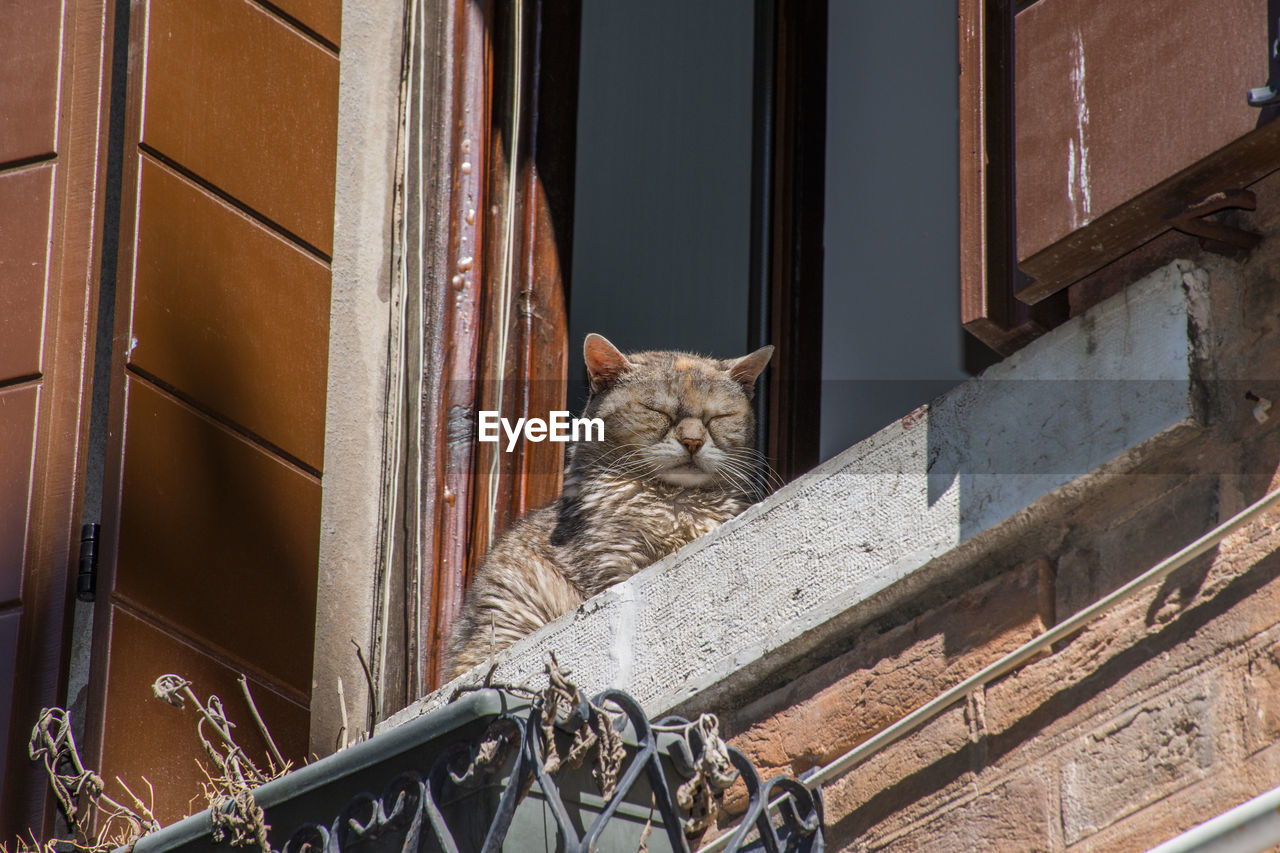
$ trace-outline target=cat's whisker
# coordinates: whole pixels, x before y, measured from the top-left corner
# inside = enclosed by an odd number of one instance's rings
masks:
[[[732,477],[742,491],[759,501],[776,489],[765,471],[758,467],[737,459],[731,459],[724,462],[724,469],[727,475],[732,471]]]
[[[726,459],[721,462],[719,472],[733,484],[736,489],[746,495],[754,495],[758,490],[752,486],[750,475],[746,472],[740,469],[732,459]]]
[[[725,467],[743,475],[750,476],[756,475],[760,469],[755,464],[729,455],[722,463]]]
[[[624,465],[614,465],[606,469],[601,473],[607,476],[615,476],[623,478],[636,479],[647,477],[664,469],[665,466],[661,463],[650,459],[640,458],[630,461]]]
[[[609,450],[592,460],[590,464],[610,466],[644,451],[648,446],[630,443]]]
[[[729,481],[737,492],[749,498],[754,497],[756,490],[746,481],[739,475],[733,472],[725,471],[725,479]]]
[[[732,452],[735,456],[735,460],[741,464],[748,464],[759,470],[769,492],[776,491],[785,485],[785,481],[769,463],[768,457],[764,454],[751,447],[735,448]]]
[[[623,456],[619,459],[613,460],[603,467],[603,471],[624,471],[633,469],[637,466],[643,465],[650,460],[644,454],[643,450],[632,451]]]
[[[611,473],[626,472],[633,466],[636,461],[643,462],[642,454],[649,448],[641,446],[627,452],[615,459],[610,460],[599,467],[602,472],[607,474]]]

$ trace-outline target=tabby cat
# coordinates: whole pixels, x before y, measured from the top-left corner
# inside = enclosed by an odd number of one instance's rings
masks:
[[[773,354],[771,345],[734,360],[719,360],[678,352],[654,351],[625,355],[603,337],[592,333],[585,338],[584,351],[591,393],[583,416],[604,421],[603,441],[580,441],[570,447],[563,492],[555,502],[529,513],[498,537],[481,564],[450,636],[445,674],[452,679],[568,611],[605,588],[627,578],[741,512],[758,496],[754,417],[750,404],[756,381]]]

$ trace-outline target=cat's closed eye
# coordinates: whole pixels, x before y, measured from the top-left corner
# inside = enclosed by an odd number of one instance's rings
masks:
[[[642,403],[641,406],[650,413],[660,416],[668,426],[675,422],[674,416],[669,412],[659,408]]]

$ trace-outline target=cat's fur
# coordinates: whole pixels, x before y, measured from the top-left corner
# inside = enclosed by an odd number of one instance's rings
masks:
[[[741,358],[723,361],[677,352],[646,352],[624,355],[600,335],[587,335],[584,352],[592,392],[583,416],[604,420],[604,441],[582,441],[570,447],[562,497],[517,521],[495,541],[478,571],[450,636],[445,675],[453,678],[577,606],[587,598],[628,577],[743,511],[756,496],[755,425],[750,400],[757,379],[774,350],[768,346]]]

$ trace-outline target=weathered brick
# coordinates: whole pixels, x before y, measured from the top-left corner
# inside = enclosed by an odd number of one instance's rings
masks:
[[[1211,678],[1199,678],[1126,710],[1081,737],[1060,757],[1062,820],[1065,843],[1070,844],[1207,775],[1215,757],[1214,709],[1219,691]]]
[[[1231,605],[1233,612],[1229,620],[1221,620],[1217,630],[1223,644],[1234,645],[1260,633],[1277,624],[1280,611],[1280,511],[1272,510],[1228,538],[1219,546],[1217,558],[1201,593],[1202,597],[1216,597]]]
[[[1190,478],[1184,475],[1143,474],[1123,476],[1102,496],[1077,513],[1066,545],[1056,559],[1056,618],[1065,619],[1120,586],[1217,523],[1218,503],[1218,475],[1206,474]],[[1185,582],[1187,571],[1176,579]],[[1179,592],[1181,587],[1172,587],[1171,592]]]
[[[1280,643],[1276,643],[1249,656],[1245,666],[1243,698],[1245,706],[1243,710],[1243,745],[1246,752],[1250,754],[1280,741]]]
[[[1119,523],[1112,523],[1106,532],[1097,537],[1097,566],[1093,574],[1094,584],[1090,602],[1117,588],[1218,524],[1218,477],[1213,474],[1195,477]],[[1166,590],[1166,598],[1179,593],[1193,578],[1184,570]],[[1208,567],[1205,560],[1199,575]]]
[[[782,771],[794,773],[825,764],[986,664],[1044,630],[1040,617],[1042,564],[1035,560],[980,585],[961,596],[871,640],[734,714],[724,722],[732,743],[750,757],[766,776]],[[900,781],[948,754],[947,749],[937,744],[888,773]],[[730,797],[731,806],[741,806],[740,798]]]
[[[1095,591],[1099,585],[1096,576],[1100,560],[1097,551],[1087,546],[1067,548],[1056,562],[1055,601],[1055,613],[1059,619],[1066,618],[1088,606],[1096,597]]]
[[[929,820],[950,803],[967,798],[973,791],[974,744],[965,708],[958,703],[908,737],[889,746],[868,758],[864,763],[824,787],[825,817],[835,849],[859,836],[885,837],[922,820]]]
[[[778,735],[795,770],[823,763],[929,699],[994,658],[1044,630],[1038,615],[1039,567],[1033,561],[985,583],[962,596],[868,642],[735,713],[725,721],[737,747],[745,749],[762,742],[778,743],[771,733]]]
[[[1280,745],[1273,745],[1240,762],[1218,762],[1214,773],[1148,805],[1095,834],[1089,835],[1067,849],[1084,853],[1118,853],[1149,849],[1274,787],[1280,776]]]
[[[1146,634],[1141,621],[1146,603],[1135,601],[1120,606],[1087,627],[1052,654],[1034,661],[988,685],[986,693],[987,727],[993,738],[997,758],[1022,746],[1027,740],[1069,728],[1096,713],[1103,713],[1134,687],[1125,680],[1134,680],[1133,663],[1126,659],[1136,638]],[[1150,674],[1149,680],[1157,680],[1177,672],[1176,665],[1164,661],[1161,673]]]
[[[1160,683],[1200,666],[1277,624],[1280,605],[1280,531],[1272,517],[1280,518],[1280,512],[1269,514],[1225,540],[1213,556],[1209,572],[1195,575],[1195,593],[1180,593],[1177,573],[1173,583],[1142,593],[1098,618],[1056,651],[987,687],[988,725],[995,739],[995,758],[1026,745],[1042,752],[1046,736],[1067,731],[1084,720],[1102,714],[1126,697],[1156,689]],[[1255,525],[1269,533],[1256,539]]]
[[[1016,851],[1028,853],[1057,849],[1055,826],[1057,819],[1054,783],[1044,772],[1034,768],[1027,768],[1014,777],[999,782],[990,788],[979,785],[975,794],[904,827],[895,827],[883,832],[881,826],[859,838],[845,839],[832,833],[833,847],[862,851],[910,851],[948,853],[955,851]]]

